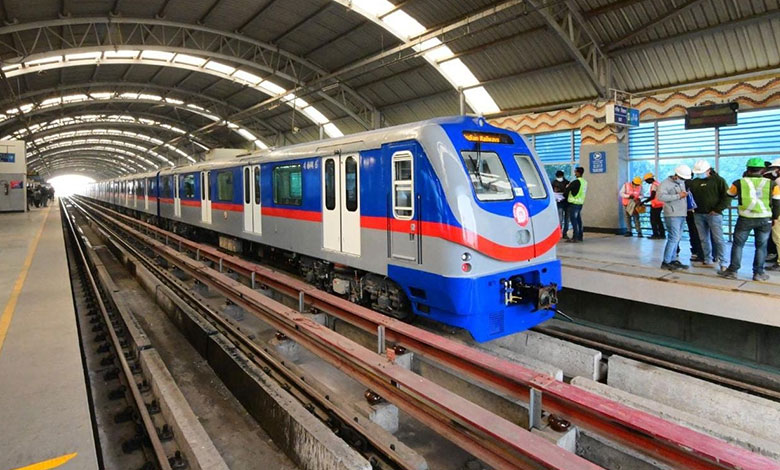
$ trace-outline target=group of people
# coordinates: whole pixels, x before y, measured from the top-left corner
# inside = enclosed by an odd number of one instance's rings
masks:
[[[587,195],[588,183],[583,177],[584,173],[584,167],[576,167],[574,171],[575,177],[572,181],[568,181],[565,177],[563,171],[557,171],[552,185],[557,203],[558,213],[562,226],[563,239],[570,243],[578,243],[583,241],[583,234],[582,209]],[[573,233],[571,238],[568,237],[569,223],[572,225]]]
[[[644,209],[644,204],[650,202],[653,238],[667,238],[661,268],[673,271],[690,268],[679,260],[679,246],[683,230],[683,224],[687,223],[691,239],[692,260],[700,262],[704,266],[717,266],[719,276],[734,279],[741,266],[742,252],[751,232],[755,240],[755,253],[753,265],[753,279],[759,281],[769,280],[766,270],[780,271],[776,253],[780,238],[780,159],[768,163],[760,158],[750,158],[742,177],[729,185],[711,166],[706,160],[697,161],[692,169],[686,165],[678,165],[673,175],[658,183],[650,172],[644,176],[644,182],[650,185],[650,196],[642,198],[642,179],[638,177],[622,186],[620,194],[628,226],[627,236],[632,236],[632,226],[636,228],[637,236],[643,236],[638,216]],[[731,204],[732,197],[738,201],[738,217],[734,232],[730,257],[727,258],[723,229],[723,213]],[[769,268],[765,267],[769,245],[775,252],[775,261]]]
[[[55,192],[53,187],[49,184],[30,183],[27,188],[27,209],[29,210],[32,206],[36,207],[46,207],[49,201],[53,201]]]

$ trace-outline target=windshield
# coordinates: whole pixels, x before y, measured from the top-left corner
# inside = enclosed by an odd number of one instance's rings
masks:
[[[547,192],[540,174],[537,169],[530,156],[521,154],[516,154],[515,159],[525,180],[531,198],[536,199],[543,199],[547,197]]]
[[[482,201],[487,201],[508,200],[513,199],[512,189],[503,165],[499,157],[495,152],[473,151],[463,151],[462,156],[466,166],[473,188],[478,199]]]

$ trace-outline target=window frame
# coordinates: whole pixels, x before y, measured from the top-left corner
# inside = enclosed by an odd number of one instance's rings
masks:
[[[336,159],[332,157],[325,159],[324,171],[325,175],[324,185],[325,205],[326,210],[331,211],[336,210]],[[330,175],[327,173],[330,165]],[[330,178],[330,185],[328,184]]]
[[[415,177],[415,169],[414,154],[408,150],[394,152],[391,158],[392,209],[394,218],[398,220],[413,220],[415,213],[415,191],[414,187]],[[396,163],[410,161],[410,179],[406,180],[397,180]],[[410,206],[397,206],[397,189],[408,189],[410,193]],[[409,214],[399,214],[399,210],[405,211],[409,211]]]
[[[217,196],[216,200],[219,202],[232,202],[235,195],[235,176],[232,168],[226,169],[216,170]],[[226,199],[222,197],[222,186],[223,184],[220,180],[220,176],[224,174],[229,175],[230,179],[230,185],[229,198]]]
[[[285,163],[274,166],[272,172],[272,181],[273,203],[277,205],[283,205],[299,207],[303,205],[303,165],[300,163]],[[291,168],[295,168],[297,169],[286,173],[288,180],[288,193],[291,186],[289,183],[289,176],[295,172],[299,173],[300,177],[300,198],[295,202],[288,202],[292,199],[289,193],[287,198],[284,198],[284,202],[280,202],[279,187],[277,183],[277,176],[282,170],[286,170]]]
[[[481,203],[503,202],[515,200],[515,196],[512,184],[503,161],[498,152],[494,150],[462,150],[460,153],[461,160],[464,166],[465,173],[475,198]],[[495,156],[501,166],[503,173],[503,175],[509,187],[506,198],[486,199],[481,198],[474,183],[471,178],[471,174],[466,159],[466,153],[475,153],[490,154]],[[481,172],[479,168],[476,168],[477,172]]]
[[[360,188],[359,179],[359,163],[356,155],[350,155],[345,158],[344,167],[344,207],[349,212],[357,212],[359,209],[359,194]],[[351,200],[349,196],[350,192],[349,179],[350,171],[348,168],[351,159],[354,163],[354,200]]]
[[[187,174],[182,174],[180,180],[180,191],[179,193],[180,199],[195,199],[195,176],[192,172]],[[192,194],[188,195],[186,191],[188,179],[191,181],[192,189]]]
[[[526,187],[529,197],[534,200],[542,200],[547,199],[549,195],[540,171],[533,158],[530,154],[519,153],[515,153],[514,158],[526,184]],[[520,166],[518,158],[521,158],[527,162],[533,170],[533,175],[536,179],[536,184],[534,185],[543,191],[543,195],[539,196],[534,196],[528,183],[528,178],[525,174]]]

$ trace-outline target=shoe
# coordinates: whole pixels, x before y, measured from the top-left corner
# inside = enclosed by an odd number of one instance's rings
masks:
[[[771,278],[770,277],[768,274],[764,273],[757,273],[753,275],[753,280],[756,281],[767,281]]]
[[[563,234],[562,237],[562,239],[566,240],[570,239],[569,238],[567,234]]]
[[[632,237],[632,233],[630,232],[628,232],[624,234],[624,237]]]
[[[692,256],[690,259],[691,262],[702,262],[704,261],[701,257],[697,256]]]
[[[644,238],[642,234],[640,233],[636,236],[639,238]]]
[[[682,264],[680,261],[676,260],[672,262],[668,264],[670,264],[674,266],[678,269],[689,269],[689,265]]]
[[[737,279],[737,276],[735,272],[727,269],[726,270],[720,271],[716,274],[721,277],[728,279]]]
[[[567,243],[576,243],[576,240],[574,239],[568,238],[564,241]]]
[[[679,268],[675,265],[671,263],[668,263],[662,262],[661,266],[661,270],[662,269],[670,271],[677,271]]]
[[[704,267],[712,267],[714,266],[714,262],[704,261],[700,264]]]
[[[780,263],[776,263],[766,268],[766,271],[771,271],[775,272],[776,271],[780,271]]]

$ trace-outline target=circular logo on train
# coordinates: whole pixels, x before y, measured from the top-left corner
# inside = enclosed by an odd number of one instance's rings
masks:
[[[514,204],[513,213],[514,219],[519,226],[524,227],[528,224],[529,220],[529,214],[528,210],[524,204],[518,202]]]

